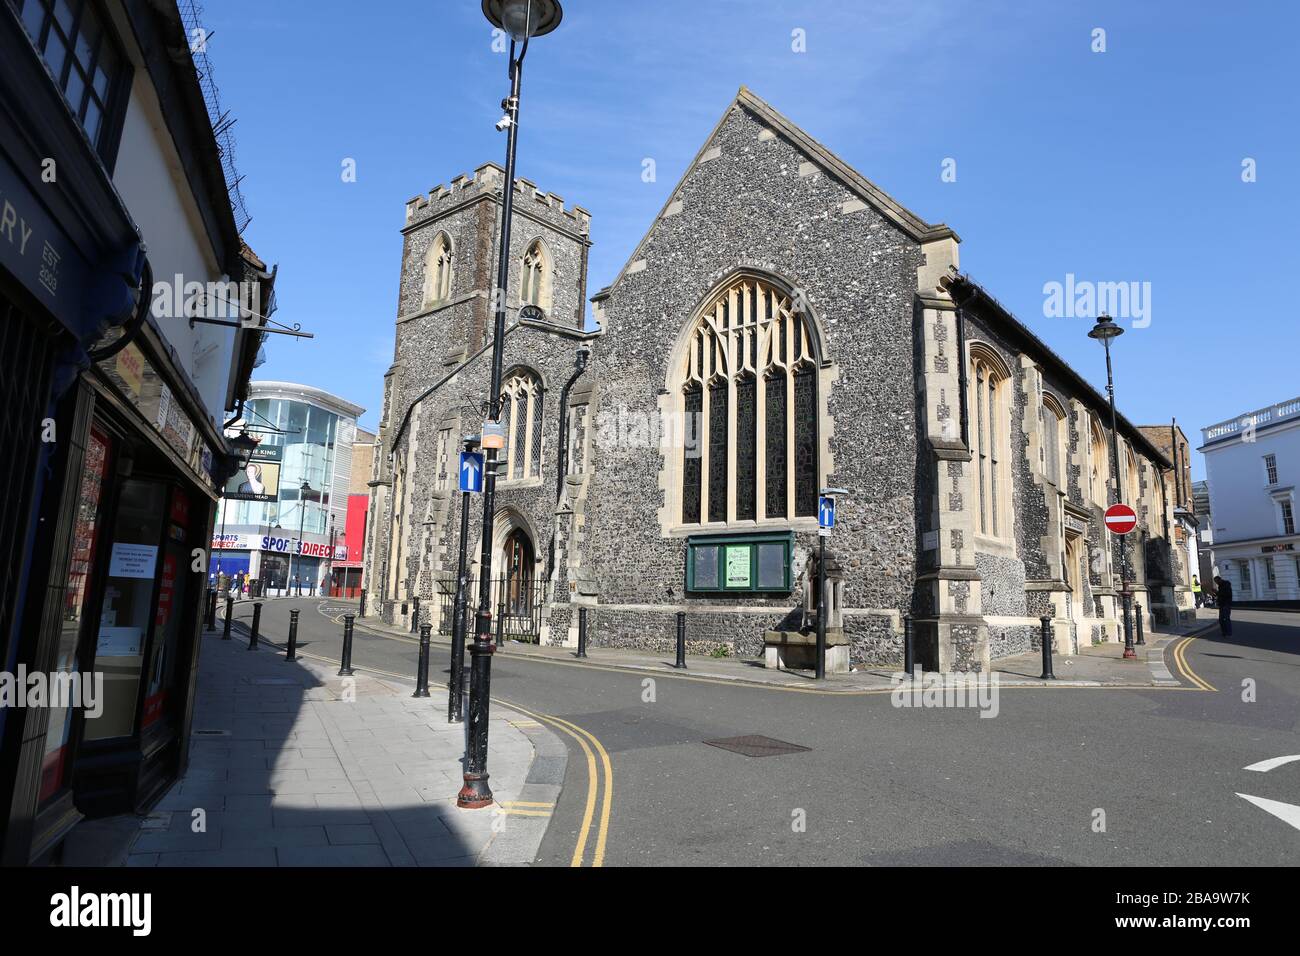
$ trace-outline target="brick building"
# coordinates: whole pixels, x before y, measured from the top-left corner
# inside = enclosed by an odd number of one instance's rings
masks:
[[[1117,638],[1116,546],[1100,518],[1112,494],[1106,400],[959,268],[957,234],[911,213],[746,89],[741,89],[615,280],[592,297],[598,332],[584,326],[590,215],[520,179],[513,229],[504,417],[510,433],[493,553],[497,608],[512,630],[551,644],[576,640],[575,605],[588,606],[594,645],[668,648],[674,640],[676,613],[686,611],[692,652],[756,656],[775,635],[806,632],[811,620],[819,487],[845,487],[832,547],[829,631],[845,662],[886,663],[900,659],[903,615],[914,616],[923,664],[943,670],[981,670],[992,659],[1035,647],[1041,614],[1051,615],[1057,649]],[[490,368],[490,299],[503,173],[489,165],[408,203],[394,366],[387,375],[372,486],[368,578],[384,618],[408,623],[415,595],[444,609],[455,571],[460,497],[454,490],[458,436],[478,431]],[[1142,432],[1120,419],[1121,489],[1141,516],[1132,561],[1135,593],[1148,618],[1176,614],[1168,531],[1172,506],[1161,476],[1171,463]],[[517,319],[524,301],[541,306],[545,321]],[[472,513],[469,547],[476,561],[478,514]],[[574,362],[581,349],[591,349],[588,367]]]

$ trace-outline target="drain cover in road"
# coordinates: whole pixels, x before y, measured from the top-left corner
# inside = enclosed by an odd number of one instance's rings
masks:
[[[705,741],[705,744],[751,757],[763,757],[810,751],[808,747],[782,741],[762,735],[746,735],[737,737]]]

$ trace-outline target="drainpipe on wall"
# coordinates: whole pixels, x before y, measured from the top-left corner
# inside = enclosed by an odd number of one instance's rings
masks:
[[[568,397],[573,386],[586,370],[591,350],[586,345],[579,347],[574,372],[562,388],[560,396],[560,422],[558,446],[557,477],[557,505],[562,498],[568,463]]]

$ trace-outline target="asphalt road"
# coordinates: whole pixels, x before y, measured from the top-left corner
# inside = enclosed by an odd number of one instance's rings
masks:
[[[1194,639],[1182,651],[1188,667],[1210,691],[1170,663],[1182,689],[1000,688],[996,718],[981,718],[976,708],[896,708],[888,694],[836,695],[729,684],[673,673],[653,674],[511,656],[508,647],[493,657],[492,696],[544,717],[571,748],[564,790],[538,860],[542,864],[571,865],[577,846],[586,865],[880,865],[884,864],[1293,865],[1300,856],[1300,817],[1291,824],[1239,794],[1282,804],[1300,804],[1300,758],[1266,771],[1244,769],[1260,761],[1300,753],[1300,614],[1238,612],[1235,638]],[[305,653],[338,660],[342,601],[267,601],[262,633],[283,641],[290,607],[300,607],[300,645]],[[357,629],[353,665],[414,676],[417,644]],[[706,740],[758,734],[810,749],[773,756],[745,756],[704,744]],[[445,682],[448,646],[435,642],[433,680]]]

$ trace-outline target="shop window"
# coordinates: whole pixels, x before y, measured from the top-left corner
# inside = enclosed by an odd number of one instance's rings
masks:
[[[734,536],[693,536],[687,539],[687,592],[755,593],[788,593],[792,587],[793,532],[775,534]]]
[[[94,664],[95,673],[103,676],[104,709],[98,718],[86,721],[85,739],[100,740],[130,735],[134,732],[145,648],[155,610],[153,599],[158,572],[163,520],[167,517],[167,488],[156,482],[131,479],[123,483],[108,553],[109,565],[100,612]]]
[[[76,515],[73,527],[61,629],[54,668],[55,673],[77,673],[77,654],[92,572],[98,552],[104,497],[104,486],[111,458],[111,441],[96,429],[90,433],[82,465]],[[67,771],[73,711],[71,706],[50,712],[42,763],[39,800],[42,805],[58,794],[68,782]]]

